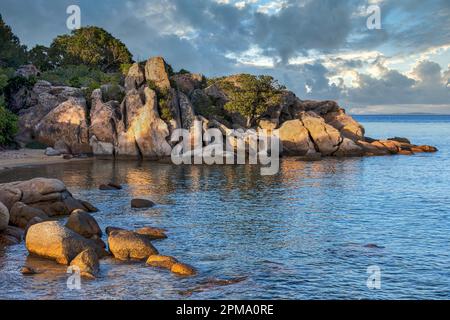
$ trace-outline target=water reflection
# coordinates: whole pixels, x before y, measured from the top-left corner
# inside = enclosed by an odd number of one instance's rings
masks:
[[[416,170],[423,164],[419,158],[383,157],[384,158],[327,159],[322,161],[304,162],[291,158],[282,160],[279,174],[272,176],[261,176],[259,166],[177,166],[161,163],[94,160],[33,168],[23,168],[1,172],[0,182],[30,179],[38,176],[62,179],[76,196],[91,202],[101,209],[95,216],[102,228],[109,226],[136,228],[149,225],[168,229],[169,239],[154,243],[161,253],[172,255],[200,270],[200,276],[192,279],[180,279],[167,272],[146,267],[143,263],[122,264],[111,259],[103,260],[99,279],[85,283],[81,293],[67,291],[65,284],[66,275],[54,266],[50,266],[46,275],[24,278],[19,271],[21,266],[30,262],[23,244],[0,251],[0,298],[124,299],[223,298],[362,298],[405,297],[400,289],[405,284],[417,279],[416,273],[422,274],[434,287],[425,285],[430,298],[436,290],[448,288],[433,271],[450,264],[450,256],[441,244],[448,242],[449,221],[442,216],[450,211],[450,203],[441,196],[450,192],[449,184],[440,184],[438,194],[434,188],[423,189],[423,183],[437,167],[430,166],[427,171]],[[371,292],[365,286],[367,265],[381,264],[388,274],[401,274],[400,278],[384,285],[385,291]],[[135,197],[149,198],[158,204],[154,209],[132,210],[129,201]],[[124,188],[118,191],[100,191],[97,186],[111,181],[122,184]],[[209,286],[208,279],[220,284],[232,279],[245,279],[245,281],[231,281],[230,285]],[[432,207],[419,200],[426,198],[440,210],[427,214]],[[366,244],[376,244],[384,249],[367,248]],[[423,292],[423,286],[408,292]]]

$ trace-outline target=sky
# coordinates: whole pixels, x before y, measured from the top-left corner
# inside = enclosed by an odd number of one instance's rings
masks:
[[[211,77],[239,73],[268,74],[273,76],[304,100],[335,100],[351,114],[433,113],[438,114],[450,114],[450,0],[193,0],[0,0],[0,13],[23,43],[30,48],[37,44],[49,45],[55,36],[71,32],[66,25],[68,5],[76,4],[81,8],[81,26],[95,25],[105,29],[125,43],[137,61],[144,60],[152,56],[161,55],[177,70],[182,68]],[[367,20],[373,21],[373,12],[367,10],[374,5],[380,9],[381,29],[368,29]]]

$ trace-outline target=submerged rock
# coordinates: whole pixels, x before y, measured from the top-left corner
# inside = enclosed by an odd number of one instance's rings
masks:
[[[149,200],[145,199],[132,199],[131,202],[131,207],[134,208],[149,208],[154,206],[155,204],[155,203]]]
[[[27,275],[28,276],[38,274],[38,272],[34,269],[30,267],[26,266],[25,266],[21,268],[21,272],[23,275]]]

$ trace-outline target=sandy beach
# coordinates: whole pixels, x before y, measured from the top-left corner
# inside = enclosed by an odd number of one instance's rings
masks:
[[[0,171],[19,167],[28,166],[39,165],[52,164],[63,163],[73,161],[85,161],[91,158],[74,158],[69,160],[63,159],[63,156],[45,156],[45,150],[27,149],[21,149],[19,150],[0,150]]]

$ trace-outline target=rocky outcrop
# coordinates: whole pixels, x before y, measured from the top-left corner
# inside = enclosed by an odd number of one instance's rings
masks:
[[[145,65],[145,77],[146,81],[152,82],[156,87],[157,89],[162,91],[167,90],[171,88],[169,77],[169,69],[167,64],[162,57],[155,57],[148,59]]]
[[[237,112],[231,112],[225,107],[229,99],[229,85],[242,88],[242,74],[216,79],[209,87],[203,75],[184,72],[174,74],[169,66],[162,57],[153,57],[142,63],[132,64],[124,81],[124,87],[117,85],[104,85],[93,91],[90,100],[86,102],[83,90],[64,86],[54,86],[45,81],[38,81],[31,87],[25,86],[9,96],[9,108],[20,115],[20,130],[17,140],[23,144],[34,139],[53,148],[48,151],[48,155],[91,153],[99,157],[110,157],[154,160],[169,157],[175,142],[170,141],[170,135],[175,129],[182,128],[192,130],[194,119],[204,119],[203,132],[209,127],[218,127],[227,137],[233,129],[257,127],[273,132],[279,128],[283,154],[306,157],[334,156],[339,157],[402,154],[412,154],[420,152],[434,152],[438,149],[428,146],[416,146],[406,139],[371,140],[366,138],[364,127],[349,115],[334,101],[323,101],[301,100],[291,91],[281,89],[273,103],[269,103],[266,110],[250,121]]]
[[[132,90],[128,92],[124,102],[124,107],[127,115],[125,125],[126,131],[119,134],[119,140],[117,154],[119,156],[139,156],[145,159],[152,159],[170,156],[171,148],[167,141],[169,134],[168,126],[159,116],[156,97],[156,93],[146,86],[143,91],[143,98],[137,90]]]
[[[58,263],[67,265],[80,253],[87,249],[91,249],[98,253],[100,252],[100,248],[95,245],[95,243],[85,238],[55,221],[47,221],[31,226],[28,231],[26,237],[26,246],[31,255],[33,254],[43,258],[54,260]]]

